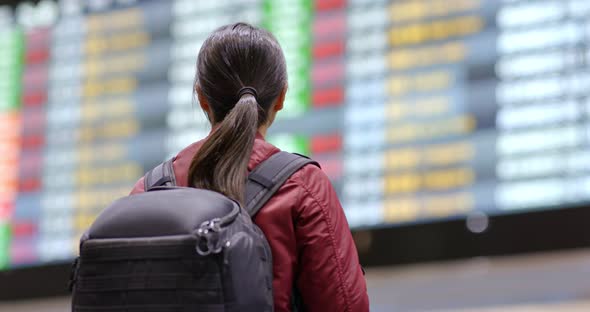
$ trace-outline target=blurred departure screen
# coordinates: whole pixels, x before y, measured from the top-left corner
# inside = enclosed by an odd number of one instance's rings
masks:
[[[352,228],[365,228],[447,220],[477,213],[496,215],[510,212],[571,206],[590,201],[590,151],[589,147],[590,87],[590,0],[485,1],[481,0],[409,0],[405,1],[353,0],[227,0],[205,1],[183,0],[135,0],[52,1],[44,0],[0,8],[0,269],[70,260],[77,252],[78,238],[103,208],[116,198],[128,194],[133,184],[143,173],[209,133],[209,125],[192,94],[197,53],[204,40],[216,27],[241,20],[272,30],[283,47],[288,66],[289,88],[285,106],[266,139],[284,150],[306,154],[319,161],[338,192]]]

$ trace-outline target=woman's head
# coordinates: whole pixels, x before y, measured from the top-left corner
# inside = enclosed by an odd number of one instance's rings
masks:
[[[281,108],[287,84],[286,66],[284,56],[278,42],[269,32],[244,23],[239,23],[224,26],[214,31],[204,43],[198,55],[195,90],[201,105],[215,129],[194,157],[189,170],[189,185],[221,192],[235,200],[242,201],[247,173],[247,166],[256,134],[259,128],[267,126],[274,118],[274,114]]]

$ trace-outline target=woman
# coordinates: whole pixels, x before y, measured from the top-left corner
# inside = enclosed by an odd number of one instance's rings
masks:
[[[208,137],[187,147],[176,156],[173,166],[178,185],[215,190],[242,203],[247,173],[279,150],[264,140],[265,133],[282,107],[288,85],[284,55],[276,39],[268,32],[244,23],[238,23],[218,28],[204,43],[198,55],[196,78],[194,88],[201,107],[208,117],[213,129]],[[369,310],[365,281],[358,260],[357,252],[342,208],[331,184],[326,175],[317,166],[305,166],[291,177],[255,217],[254,222],[261,228],[270,244],[273,258],[273,287],[275,311],[290,311],[293,285],[297,287],[304,305],[308,311],[361,312]],[[143,192],[144,184],[142,178],[134,187],[132,194]]]

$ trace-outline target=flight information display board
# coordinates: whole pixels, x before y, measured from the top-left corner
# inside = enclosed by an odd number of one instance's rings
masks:
[[[71,259],[77,252],[78,239],[100,211],[116,198],[125,195],[143,173],[209,133],[210,127],[192,95],[196,57],[205,38],[218,26],[242,20],[271,30],[282,45],[287,60],[289,85],[285,106],[266,139],[287,151],[304,153],[319,161],[339,194],[352,228],[396,225],[464,217],[474,213],[494,215],[517,211],[565,207],[590,201],[590,147],[589,142],[590,90],[590,2],[583,0],[524,0],[520,1],[448,0],[231,0],[204,1],[182,0],[131,0],[43,1],[0,7],[0,225],[0,269]]]

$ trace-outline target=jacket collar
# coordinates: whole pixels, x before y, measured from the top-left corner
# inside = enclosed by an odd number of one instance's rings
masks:
[[[188,171],[193,158],[196,153],[212,132],[212,130],[207,137],[190,145],[178,153],[174,162],[174,169],[177,181],[177,185],[182,186],[188,186]],[[271,144],[266,142],[264,136],[259,132],[257,132],[251,156],[248,165],[248,170],[251,171],[262,162],[274,154],[280,151],[280,150]]]

